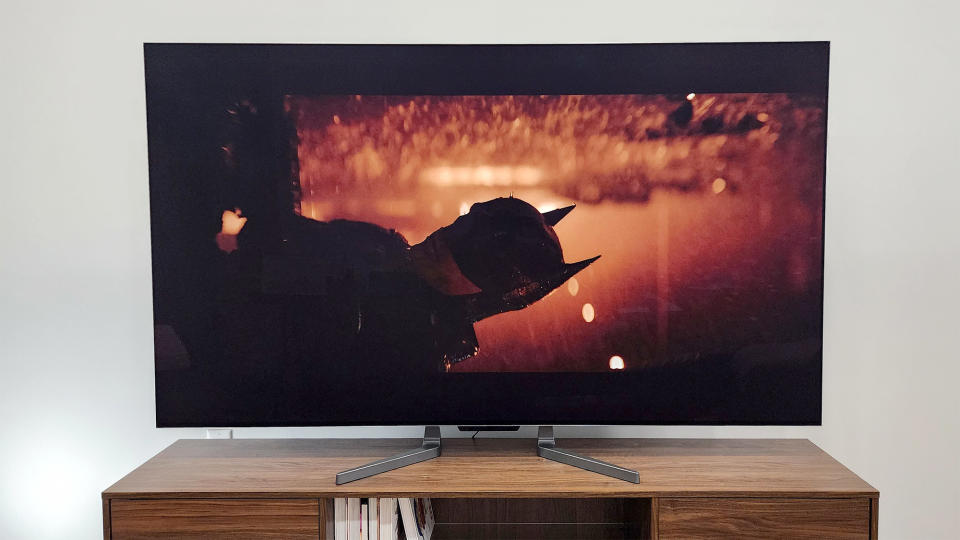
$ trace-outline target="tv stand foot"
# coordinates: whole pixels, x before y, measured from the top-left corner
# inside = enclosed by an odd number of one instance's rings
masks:
[[[635,471],[578,454],[572,451],[562,449],[555,446],[555,440],[552,426],[540,426],[538,432],[537,452],[540,457],[554,461],[633,483],[639,483],[639,473]]]
[[[338,473],[336,477],[336,484],[340,485],[431,459],[441,456],[441,436],[439,426],[426,426],[422,443],[420,448],[414,449],[380,460]]]

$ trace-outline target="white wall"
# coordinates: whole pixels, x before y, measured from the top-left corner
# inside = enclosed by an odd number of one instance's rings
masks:
[[[960,446],[957,335],[960,264],[956,204],[960,196],[957,8],[909,2],[604,2],[402,2],[170,1],[145,3],[121,2],[4,2],[0,9],[0,483],[0,538],[98,538],[101,526],[99,491],[175,439],[202,435],[199,430],[157,430],[154,425],[146,141],[141,42],[148,41],[277,42],[514,42],[661,42],[775,40],[832,40],[828,145],[824,405],[822,428],[603,428],[561,431],[559,435],[809,437],[881,491],[880,529],[884,538],[960,538]],[[418,429],[242,429],[237,436],[416,436]],[[56,507],[42,503],[53,495]]]

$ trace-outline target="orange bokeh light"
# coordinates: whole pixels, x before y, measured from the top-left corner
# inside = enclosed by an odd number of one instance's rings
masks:
[[[723,178],[716,178],[712,183],[711,187],[713,192],[716,194],[723,192],[727,186],[727,181]]]
[[[592,304],[588,303],[585,303],[582,308],[582,316],[585,322],[590,323],[595,319],[595,310]]]
[[[579,291],[579,281],[575,277],[570,279],[567,284],[568,291],[570,295],[575,297]]]

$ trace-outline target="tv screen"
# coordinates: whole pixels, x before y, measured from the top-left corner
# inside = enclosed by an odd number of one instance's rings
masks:
[[[819,424],[821,407],[823,239],[828,43],[769,43],[622,45],[145,45],[151,211],[157,422],[159,426],[639,424]]]

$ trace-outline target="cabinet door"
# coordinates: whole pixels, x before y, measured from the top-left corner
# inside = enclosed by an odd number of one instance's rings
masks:
[[[870,498],[834,499],[731,498],[663,498],[659,500],[659,540],[682,539],[687,540],[724,538],[753,539],[787,538],[792,539],[868,539],[870,534]]]
[[[317,540],[320,536],[320,507],[317,499],[114,499],[110,502],[111,540],[154,539],[240,539],[244,540],[265,539],[308,539]]]

